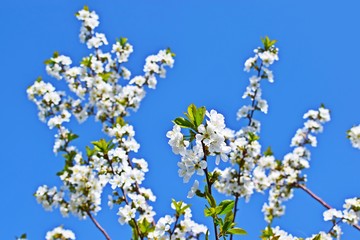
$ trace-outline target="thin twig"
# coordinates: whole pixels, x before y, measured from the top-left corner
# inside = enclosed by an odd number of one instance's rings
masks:
[[[176,214],[175,218],[176,216],[176,218],[173,229],[170,231],[169,239],[171,239],[171,238],[175,231],[177,227],[178,221],[180,216],[177,214]]]
[[[88,210],[87,212],[86,212],[89,217],[98,229],[100,230],[107,240],[111,240],[110,236],[108,234],[104,229],[91,214]]]
[[[318,196],[309,189],[304,185],[300,184],[295,185],[299,188],[300,188],[310,195],[311,197],[317,201],[326,208],[329,209],[334,209],[331,206]],[[360,231],[360,226],[355,224],[354,225],[350,225],[352,226],[358,230]]]

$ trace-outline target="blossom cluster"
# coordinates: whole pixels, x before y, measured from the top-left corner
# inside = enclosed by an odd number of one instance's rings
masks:
[[[281,240],[312,240],[316,239],[323,240],[333,240],[332,236],[328,233],[322,231],[317,234],[313,234],[313,235],[304,239],[305,238],[302,238],[296,237],[291,234],[290,234],[283,230],[278,226],[277,227],[271,228],[271,236],[274,236],[276,239]]]
[[[177,213],[173,216],[167,215],[159,219],[155,226],[155,230],[148,235],[149,239],[185,239],[197,239],[201,234],[205,234],[208,230],[205,225],[195,223],[192,219],[192,214],[190,209],[188,205],[182,202],[175,202],[175,204],[178,204],[178,208],[176,208],[173,201],[171,206]],[[179,223],[179,219],[182,214],[183,218]],[[178,210],[181,209],[181,212]]]
[[[340,220],[341,221],[348,224],[353,226],[358,224],[360,219],[360,198],[349,198],[351,199],[346,199],[344,204],[343,206],[344,210],[340,211],[333,208],[331,208],[327,210],[323,213],[324,220],[326,221],[330,221],[333,223],[333,227],[331,233],[332,235],[340,238],[341,232],[342,234],[341,229],[339,225]]]
[[[231,149],[226,142],[232,134],[230,130],[226,128],[223,115],[212,109],[209,113],[207,110],[203,119],[206,115],[206,124],[200,124],[189,132],[195,143],[190,145],[190,141],[185,139],[185,137],[181,131],[181,127],[177,125],[174,125],[173,129],[167,132],[168,142],[172,148],[173,152],[181,156],[181,160],[178,164],[179,168],[179,175],[184,178],[184,182],[188,182],[192,175],[195,173],[202,176],[207,166],[206,156],[216,156],[215,162],[218,166],[221,160],[225,162],[229,159],[228,154]]]
[[[353,127],[347,131],[347,136],[350,140],[352,144],[353,147],[359,149],[360,149],[360,125]]]
[[[266,100],[262,98],[262,91],[260,86],[261,80],[266,79],[272,84],[274,80],[273,72],[269,68],[274,62],[279,60],[278,53],[279,49],[275,47],[274,43],[276,42],[275,40],[271,41],[267,36],[266,38],[262,39],[264,46],[263,48],[259,47],[254,50],[255,55],[246,60],[244,65],[244,69],[246,72],[250,72],[250,70],[255,70],[255,74],[249,78],[250,83],[243,95],[243,98],[250,98],[252,104],[242,106],[237,113],[237,119],[247,118],[249,121],[248,125],[249,131],[254,132],[260,132],[260,122],[256,120],[253,116],[255,111],[260,111],[266,114],[268,111],[268,104]]]
[[[95,28],[99,25],[99,16],[94,12],[85,7],[75,15],[82,23],[80,31],[80,41],[86,44],[88,48],[95,51],[88,56],[83,58],[79,66],[72,66],[72,60],[68,57],[55,52],[51,58],[45,61],[47,73],[58,80],[64,80],[69,88],[70,93],[59,91],[50,83],[46,83],[40,78],[31,86],[27,90],[28,97],[37,105],[40,119],[48,124],[50,129],[57,129],[53,151],[63,153],[65,160],[64,168],[57,174],[63,183],[61,187],[49,187],[45,185],[39,187],[35,194],[36,199],[47,211],[58,207],[63,216],[67,216],[71,213],[81,219],[92,218],[101,210],[102,194],[105,187],[109,186],[113,191],[108,197],[108,204],[112,209],[116,204],[119,224],[130,224],[138,236],[153,239],[159,238],[164,239],[157,229],[161,229],[162,219],[155,224],[155,212],[148,202],[153,202],[157,199],[150,189],[141,186],[148,168],[148,163],[142,158],[131,157],[138,152],[140,145],[136,140],[133,126],[124,120],[130,109],[136,111],[145,95],[145,86],[155,89],[157,82],[157,76],[164,78],[166,74],[166,67],[172,67],[174,63],[174,55],[169,49],[161,50],[158,54],[147,57],[143,68],[144,74],[131,78],[131,73],[123,64],[127,62],[134,47],[128,43],[126,38],[120,38],[114,43],[110,52],[102,52],[101,47],[109,44],[104,33],[95,32]],[[102,139],[92,142],[92,146],[86,148],[86,154],[81,153],[72,141],[79,137],[68,128],[65,123],[72,121],[72,115],[81,123],[92,116],[103,124],[103,130],[109,140]],[[181,239],[185,236],[197,237],[205,231],[203,226],[192,221],[190,209],[188,209],[184,218],[175,229],[173,234]],[[46,239],[57,239],[63,236],[65,240],[75,238],[60,227],[48,233]]]
[[[274,46],[274,42],[267,38],[263,39],[264,47],[255,49],[255,56],[246,60],[244,70],[248,72],[252,69],[257,73],[250,78],[250,84],[246,89],[243,98],[250,98],[252,104],[241,107],[237,114],[238,119],[247,118],[249,123],[236,132],[226,127],[224,116],[214,110],[206,111],[205,116],[197,113],[205,111],[204,107],[200,108],[190,105],[185,118],[175,118],[173,129],[167,133],[168,142],[174,153],[181,156],[181,160],[178,164],[179,168],[179,176],[183,178],[185,183],[196,173],[201,176],[205,175],[206,183],[205,192],[199,191],[199,181],[195,180],[188,194],[189,199],[196,195],[207,198],[212,186],[220,193],[229,196],[234,196],[236,203],[240,197],[248,201],[255,192],[264,192],[268,190],[268,202],[264,204],[262,209],[266,221],[271,225],[274,218],[284,215],[285,209],[283,202],[292,198],[294,193],[294,189],[299,188],[307,182],[307,177],[302,170],[310,168],[310,152],[307,146],[317,147],[317,141],[316,134],[323,132],[323,125],[330,120],[330,112],[323,104],[317,110],[310,110],[302,116],[305,120],[304,126],[296,131],[290,146],[294,147],[293,151],[285,155],[283,160],[276,160],[270,147],[262,154],[258,135],[260,131],[260,122],[254,119],[255,110],[267,113],[268,107],[266,100],[262,99],[262,92],[260,86],[260,81],[265,78],[270,82],[274,81],[273,73],[269,68],[278,58],[278,49]],[[358,224],[360,208],[357,199],[346,200],[346,206],[343,212],[332,209],[324,213],[325,220],[331,220],[338,218],[353,225]],[[339,225],[335,223],[329,232],[321,232],[305,239],[307,240],[320,239],[339,239],[342,233]],[[275,239],[302,239],[291,235],[277,227],[267,229],[272,233],[268,236],[278,237]],[[356,148],[359,144],[359,127],[354,127],[348,131],[348,136]],[[217,166],[211,171],[210,169],[213,165],[209,162],[211,156],[216,156],[215,162]],[[225,164],[230,163],[223,169],[220,164],[220,158]],[[188,130],[189,134],[184,133],[183,129]],[[236,204],[233,211],[236,215]],[[209,215],[211,215],[211,209],[208,209]]]
[[[59,227],[57,227],[50,231],[48,231],[45,237],[46,240],[75,240],[75,234],[70,230],[65,229],[61,226]]]
[[[275,165],[275,159],[271,156],[266,156],[262,157],[261,152],[261,146],[258,140],[259,139],[257,135],[260,131],[260,122],[253,118],[255,111],[260,111],[264,113],[268,113],[268,105],[266,100],[262,98],[262,91],[260,85],[261,80],[266,79],[271,83],[274,82],[274,77],[272,72],[269,68],[274,62],[279,60],[278,53],[279,49],[274,46],[275,41],[270,41],[267,36],[263,41],[264,47],[260,47],[254,50],[255,55],[246,60],[244,69],[247,73],[254,69],[255,74],[250,77],[250,83],[243,95],[243,98],[248,98],[252,101],[250,105],[245,105],[238,110],[237,115],[237,119],[248,118],[248,125],[242,128],[231,136],[229,139],[229,146],[231,150],[229,154],[231,165],[223,170],[217,169],[213,170],[219,174],[219,179],[214,185],[219,192],[228,195],[236,196],[236,198],[243,197],[248,200],[255,191],[262,192],[270,186],[273,176],[266,176],[267,168]]]
[[[270,175],[273,176],[273,181],[269,193],[268,203],[265,203],[262,210],[264,212],[266,221],[271,222],[274,217],[278,217],[283,215],[285,211],[285,206],[281,203],[293,197],[293,189],[302,183],[306,182],[306,175],[302,175],[302,170],[310,167],[309,161],[310,159],[310,151],[305,147],[308,144],[314,147],[318,144],[314,133],[320,133],[323,129],[323,124],[330,121],[330,117],[329,110],[322,106],[317,110],[310,110],[304,114],[304,119],[307,119],[303,128],[297,130],[295,135],[292,139],[291,146],[295,147],[292,152],[285,155],[283,161],[275,163],[270,169]]]

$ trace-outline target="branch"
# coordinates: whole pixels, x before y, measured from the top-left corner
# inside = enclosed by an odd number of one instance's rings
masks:
[[[251,103],[252,109],[248,115],[248,121],[249,119],[248,126],[251,126],[255,109],[256,101],[256,97],[258,90],[256,89],[254,93],[254,96]],[[239,199],[240,196],[237,193],[235,197],[235,202],[233,212],[234,212],[233,221],[231,222],[235,223],[236,219],[235,220],[236,216],[238,210],[237,207]],[[260,66],[257,71],[258,71],[257,77],[260,77],[261,75],[261,70],[263,65],[262,61],[260,65]],[[241,168],[239,163],[238,181],[239,186],[240,184],[240,180]],[[233,240],[233,235],[231,233],[230,237],[230,240]]]
[[[309,189],[304,185],[300,184],[296,184],[297,187],[300,188],[310,195],[311,197],[317,201],[326,208],[329,209],[333,209],[330,205],[323,200]],[[350,225],[352,226],[358,230],[360,231],[360,226],[355,224],[354,225]]]
[[[88,210],[87,212],[86,212],[89,217],[98,229],[100,230],[107,240],[111,240],[110,236],[107,233],[104,229],[91,214]]]
[[[204,171],[206,178],[207,186],[209,194],[212,195],[211,185],[212,187],[212,185],[209,178],[208,172],[208,168],[206,167],[204,170]],[[219,239],[218,236],[217,225],[216,225],[214,217],[213,218],[213,222],[215,235],[215,239],[217,240]],[[203,142],[202,140],[201,142],[204,154],[203,160],[207,162],[206,148],[204,143]]]
[[[172,239],[172,235],[173,235],[177,227],[178,221],[180,216],[177,214],[176,214],[175,218],[176,216],[176,218],[173,229],[170,231],[169,239]]]

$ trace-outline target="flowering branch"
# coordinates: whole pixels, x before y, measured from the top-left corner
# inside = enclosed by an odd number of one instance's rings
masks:
[[[296,188],[297,187],[303,190],[308,194],[314,199],[326,208],[330,210],[331,209],[333,209],[333,207],[332,207],[322,199],[314,193],[304,185],[302,184],[296,184]],[[360,231],[360,226],[356,224],[352,225],[354,228]]]
[[[130,225],[134,239],[199,239],[203,234],[208,240],[209,231],[207,227],[193,222],[190,206],[181,201],[172,200],[172,207],[176,212],[174,216],[166,215],[155,221],[155,212],[149,202],[154,202],[156,198],[150,189],[142,187],[149,164],[144,160],[131,157],[132,152],[138,152],[140,145],[134,138],[135,132],[132,126],[123,119],[128,116],[130,110],[137,110],[146,92],[144,87],[155,88],[157,83],[157,76],[166,77],[166,67],[173,67],[174,55],[169,49],[161,50],[158,54],[147,57],[143,75],[131,78],[131,72],[123,66],[133,51],[133,47],[128,43],[126,38],[117,39],[110,52],[104,53],[99,47],[108,44],[105,35],[94,30],[99,24],[98,15],[86,6],[75,14],[82,23],[80,39],[93,53],[82,59],[79,67],[72,67],[70,58],[55,52],[51,58],[45,61],[47,74],[59,80],[65,79],[71,93],[57,91],[53,85],[38,78],[34,84],[27,89],[28,97],[38,106],[40,119],[48,124],[50,129],[56,128],[58,132],[55,136],[54,153],[64,152],[65,167],[57,174],[63,182],[63,186],[57,187],[40,186],[34,195],[47,211],[58,207],[63,216],[74,215],[82,219],[89,217],[96,227],[100,230],[107,240],[112,239],[94,217],[102,208],[101,203],[104,187],[110,187],[114,190],[108,197],[109,208],[118,205],[118,223]],[[304,115],[305,123],[296,133],[291,142],[291,146],[296,147],[281,160],[276,160],[270,147],[262,154],[259,140],[260,122],[253,118],[256,110],[267,114],[268,108],[267,100],[263,99],[260,83],[263,78],[270,82],[274,80],[272,72],[269,68],[278,58],[278,50],[275,46],[276,41],[266,37],[262,39],[263,47],[255,48],[255,56],[248,59],[245,63],[245,71],[255,71],[242,98],[250,97],[251,104],[241,107],[237,113],[238,119],[244,118],[249,122],[237,132],[226,127],[224,116],[214,110],[207,111],[205,107],[197,107],[191,103],[185,116],[174,119],[174,128],[167,133],[173,152],[181,156],[178,173],[186,184],[194,174],[205,176],[206,181],[203,192],[199,190],[199,181],[195,180],[187,196],[189,199],[195,195],[206,199],[204,215],[212,218],[216,240],[246,234],[245,230],[235,227],[239,199],[244,198],[247,202],[254,193],[269,190],[269,202],[265,203],[262,210],[269,225],[263,232],[262,239],[299,239],[271,225],[274,218],[284,215],[285,207],[282,203],[292,197],[294,188],[300,188],[325,207],[324,220],[331,220],[333,225],[329,232],[322,232],[305,239],[310,240],[339,238],[341,234],[339,223],[344,221],[360,231],[360,198],[346,199],[343,212],[334,209],[305,186],[306,176],[302,174],[302,170],[309,168],[310,153],[306,145],[317,146],[317,138],[313,135],[322,131],[324,123],[330,121],[330,111],[323,106],[316,110],[310,110]],[[91,148],[87,146],[85,156],[70,142],[79,137],[64,126],[66,122],[70,122],[73,115],[80,123],[92,116],[102,123],[104,132],[109,140],[102,139],[92,142]],[[47,233],[46,240],[57,239],[74,240],[76,235],[69,230],[58,227]],[[360,126],[355,126],[347,132],[348,137],[355,148],[360,148]],[[213,196],[214,190],[231,197],[218,203]],[[190,135],[184,136],[181,129],[186,129]],[[215,169],[210,169],[212,163],[216,164]],[[223,164],[229,164],[225,169],[221,169]]]

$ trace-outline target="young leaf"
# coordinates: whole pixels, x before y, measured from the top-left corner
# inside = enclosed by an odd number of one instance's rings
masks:
[[[196,127],[197,127],[202,124],[203,121],[205,117],[206,109],[205,107],[201,107],[197,109],[195,117],[195,121]]]
[[[59,56],[59,52],[55,51],[53,54],[53,58],[57,58]]]
[[[216,209],[217,214],[222,215],[224,215],[232,211],[234,207],[234,201],[232,200],[226,200],[222,201]]]
[[[183,128],[194,128],[194,125],[188,120],[184,118],[180,117],[177,118],[172,122],[179,126]]]
[[[68,141],[71,141],[78,138],[79,136],[73,133],[69,133],[67,137]]]
[[[321,235],[319,234],[315,236],[312,240],[321,240]]]
[[[125,46],[126,43],[128,39],[126,38],[120,38],[119,44],[120,42],[121,46]]]
[[[206,199],[207,199],[209,204],[210,204],[211,207],[216,208],[216,202],[214,198],[210,193],[206,192]]]
[[[233,222],[234,216],[233,212],[231,211],[227,213],[224,219],[225,221],[229,221]]]
[[[223,235],[227,235],[225,234],[228,233],[228,231],[232,224],[232,221],[225,221],[221,229],[221,233],[222,231]]]
[[[211,216],[215,216],[216,214],[216,209],[212,207],[211,208],[207,207],[204,209],[204,214],[206,217]]]
[[[172,55],[170,56],[175,57],[176,55],[176,54],[172,52],[170,48],[167,48],[166,51],[166,53]]]
[[[272,156],[273,154],[271,147],[269,146],[264,153],[264,156]]]
[[[229,234],[243,235],[246,235],[247,233],[244,229],[240,228],[233,228],[227,231]]]
[[[191,121],[189,122],[195,123],[195,117],[197,109],[195,105],[193,104],[191,104],[188,106],[187,113],[184,114],[188,117],[188,119]]]

